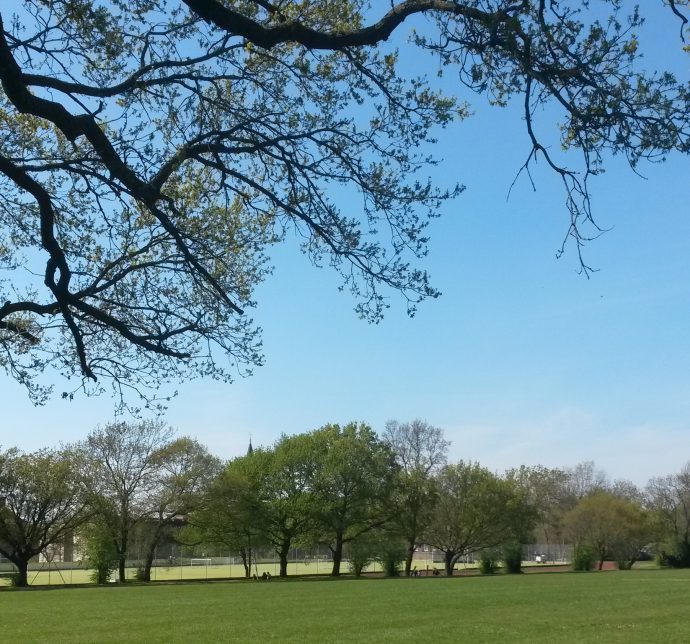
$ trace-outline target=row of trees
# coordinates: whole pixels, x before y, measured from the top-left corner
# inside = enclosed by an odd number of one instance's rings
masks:
[[[326,546],[332,554],[332,575],[339,576],[344,557],[357,575],[370,560],[379,559],[389,574],[396,574],[401,563],[409,576],[415,551],[424,543],[442,552],[448,576],[461,557],[479,554],[491,569],[491,562],[502,558],[511,572],[520,570],[522,543],[573,544],[575,566],[585,568],[613,557],[621,568],[629,568],[649,544],[658,544],[657,551],[666,564],[690,566],[690,470],[651,481],[644,491],[625,481],[611,481],[590,462],[573,468],[519,467],[500,476],[473,462],[447,463],[448,444],[440,429],[418,420],[408,423],[389,422],[380,437],[367,424],[328,425],[308,433],[281,437],[272,447],[253,450],[224,464],[195,440],[175,437],[162,421],[111,424],[93,431],[82,444],[28,454],[12,449],[0,453],[0,553],[17,566],[16,584],[26,586],[29,560],[76,533],[97,581],[106,581],[115,565],[120,581],[125,581],[125,565],[135,539],[144,548],[139,577],[149,581],[156,550],[163,538],[203,549],[222,547],[241,556],[247,577],[251,574],[253,552],[258,548],[274,550],[280,562],[280,576],[286,576],[289,553],[296,547]]]
[[[13,449],[0,453],[0,553],[17,567],[16,585],[27,585],[28,564],[32,558],[76,534],[85,547],[88,563],[96,570],[98,582],[108,578],[113,561],[117,565],[120,582],[125,580],[125,563],[134,534],[145,544],[146,557],[141,576],[148,581],[156,547],[166,532],[172,529],[177,517],[184,516],[199,506],[211,483],[220,470],[221,462],[196,441],[189,438],[173,438],[171,430],[159,421],[146,421],[136,424],[116,423],[94,430],[82,444],[25,454]]]

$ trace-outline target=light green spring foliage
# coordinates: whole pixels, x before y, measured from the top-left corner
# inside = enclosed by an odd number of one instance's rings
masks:
[[[567,536],[577,549],[590,549],[594,554],[597,563],[609,557],[618,562],[621,569],[630,567],[639,557],[643,547],[655,541],[658,533],[651,513],[643,509],[640,503],[618,497],[609,492],[601,491],[584,497],[564,518]]]
[[[408,259],[425,254],[424,227],[448,193],[417,182],[416,171],[426,162],[416,148],[431,137],[430,128],[457,115],[453,101],[426,90],[424,81],[398,78],[392,54],[383,55],[374,49],[348,52],[317,52],[287,43],[269,52],[204,23],[178,2],[115,2],[105,5],[87,0],[60,0],[49,3],[27,0],[15,20],[3,10],[8,49],[24,72],[52,77],[56,59],[66,65],[57,77],[85,89],[46,90],[52,81],[38,81],[30,87],[35,95],[62,101],[73,116],[83,114],[100,128],[127,169],[113,173],[88,137],[78,136],[72,141],[49,120],[19,113],[8,94],[0,92],[1,154],[14,165],[38,178],[57,217],[52,232],[67,261],[50,279],[68,278],[67,294],[44,289],[45,259],[37,197],[0,172],[0,260],[6,269],[26,263],[36,266],[38,279],[6,282],[1,301],[13,304],[0,311],[3,365],[40,402],[48,392],[35,377],[50,365],[72,379],[65,396],[84,386],[89,392],[102,391],[103,382],[114,381],[115,393],[123,400],[157,398],[147,388],[188,375],[227,379],[262,362],[258,330],[244,311],[253,307],[252,291],[269,271],[269,246],[295,234],[312,261],[330,263],[343,274],[343,285],[356,293],[360,315],[377,320],[385,307],[376,287],[380,281],[407,294],[410,304],[434,294],[425,273],[412,268]],[[361,21],[361,3],[287,3],[284,12],[319,29],[352,29]],[[343,190],[362,193],[357,208],[342,210],[336,203]],[[45,24],[47,31],[39,51],[28,51],[21,45]],[[248,16],[267,21],[260,3],[246,2],[235,5]],[[68,301],[73,326],[59,302]],[[42,314],[20,302],[38,303]],[[142,193],[157,192],[152,202]]]
[[[469,114],[464,97],[472,91],[501,106],[516,97],[525,107],[524,119],[533,145],[526,166],[543,157],[564,183],[568,212],[566,238],[574,238],[578,252],[592,220],[587,183],[610,153],[624,154],[631,164],[688,147],[688,90],[670,74],[644,75],[635,70],[643,48],[635,33],[642,20],[634,8],[626,18],[621,0],[604,0],[609,16],[597,19],[580,0],[555,3],[470,0],[463,2],[423,1],[371,7],[366,1],[150,0],[24,0],[13,9],[3,6],[0,77],[0,363],[39,403],[49,395],[55,369],[69,380],[62,395],[102,392],[110,384],[120,403],[157,405],[171,393],[161,385],[197,376],[229,380],[263,362],[259,331],[247,313],[255,304],[253,292],[270,270],[271,245],[296,239],[313,264],[332,266],[355,297],[357,314],[373,322],[382,318],[391,291],[400,293],[410,314],[421,300],[438,295],[421,262],[427,251],[426,225],[462,187],[431,185],[426,168],[436,160],[429,153],[439,129]],[[431,53],[430,70],[457,79],[458,98],[441,94],[424,77],[412,77],[400,66],[397,49],[385,42],[397,32],[396,42]],[[568,166],[548,140],[544,145],[533,126],[547,104],[554,104],[563,114],[555,138],[563,148],[583,153],[579,171]],[[684,2],[667,3],[652,10],[686,9]],[[17,277],[16,269],[24,264],[32,270]]]
[[[522,543],[529,536],[535,520],[534,510],[525,494],[515,486],[512,481],[500,478],[475,462],[461,462],[443,467],[435,478],[438,492],[437,500],[429,525],[424,532],[424,537],[427,542],[445,553],[448,573],[461,555],[499,546],[517,541]]]
[[[14,448],[0,453],[0,549],[0,553],[15,564],[20,572],[19,585],[26,585],[26,566],[29,560],[58,542],[81,525],[88,513],[85,501],[80,455],[67,448],[59,450],[43,450],[32,453],[23,453]]]

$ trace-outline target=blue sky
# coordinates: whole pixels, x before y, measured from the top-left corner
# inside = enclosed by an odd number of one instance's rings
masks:
[[[470,97],[475,115],[443,132],[435,153],[445,161],[432,175],[438,183],[462,182],[468,189],[431,226],[431,252],[425,263],[443,297],[423,304],[415,318],[407,319],[403,302],[392,293],[390,309],[384,322],[373,327],[357,319],[350,296],[338,292],[336,275],[310,266],[293,244],[275,251],[275,274],[258,290],[256,318],[263,328],[266,363],[253,377],[222,385],[208,381],[182,384],[166,418],[182,434],[195,436],[221,457],[243,453],[251,433],[254,444],[269,444],[281,434],[311,430],[328,422],[366,421],[379,431],[388,419],[409,420],[417,416],[443,428],[452,442],[451,458],[474,459],[495,470],[523,464],[568,465],[591,459],[611,475],[644,484],[649,477],[679,470],[690,458],[690,239],[689,158],[673,157],[665,164],[640,168],[648,179],[637,178],[618,158],[607,165],[607,173],[591,184],[598,223],[611,230],[585,248],[586,260],[599,270],[588,279],[579,274],[573,247],[560,260],[554,257],[568,226],[561,185],[541,164],[536,170],[537,192],[523,178],[506,201],[508,189],[529,148],[518,110],[485,107],[481,99]],[[54,397],[44,408],[33,408],[18,385],[2,377],[0,443],[30,449],[83,438],[94,426],[112,420],[112,402],[106,398],[66,401]],[[667,49],[679,49],[675,22],[650,26],[650,36]],[[690,56],[681,54],[677,60],[687,73]]]

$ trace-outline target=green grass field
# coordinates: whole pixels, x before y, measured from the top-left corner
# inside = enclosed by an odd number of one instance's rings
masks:
[[[152,581],[179,581],[224,579],[244,577],[244,567],[240,564],[225,564],[208,566],[200,565],[190,566],[152,567]],[[34,563],[29,572],[29,582],[31,586],[87,584],[91,583],[91,570],[78,568],[58,570],[52,569],[39,569]],[[332,567],[332,562],[326,561],[313,561],[306,564],[302,562],[290,562],[288,566],[288,574],[292,576],[319,575],[329,574]],[[256,569],[258,576],[267,571],[273,576],[278,576],[279,568],[277,563],[260,563],[256,567],[252,566],[252,573]],[[368,572],[381,572],[381,565],[373,564],[364,569]],[[135,580],[136,568],[126,568],[127,579]],[[8,576],[1,576],[0,581],[0,587],[10,585]],[[342,569],[347,573],[347,564]],[[440,569],[442,564],[435,565]]]
[[[0,642],[21,642],[367,642],[690,642],[690,571],[644,570],[627,572],[538,574],[494,577],[384,579],[247,582],[234,582],[22,591],[8,590],[0,592]]]

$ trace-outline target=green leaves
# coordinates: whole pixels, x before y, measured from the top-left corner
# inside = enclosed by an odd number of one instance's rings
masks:
[[[19,585],[27,585],[26,567],[30,559],[62,539],[81,525],[89,515],[85,500],[82,464],[79,452],[67,448],[60,450],[43,450],[32,453],[22,453],[14,448],[0,453],[0,548],[0,553],[17,565],[20,571]]]
[[[623,154],[633,168],[640,162],[690,150],[690,89],[670,73],[640,73],[636,67],[645,47],[638,32],[643,19],[634,8],[628,18],[619,0],[607,0],[608,17],[579,1],[499,3],[417,0],[380,8],[358,0],[261,2],[200,0],[26,1],[15,19],[4,16],[0,45],[0,160],[0,270],[15,271],[28,256],[46,268],[19,292],[0,283],[2,366],[40,401],[47,392],[38,385],[41,371],[55,369],[73,383],[68,394],[111,392],[124,406],[161,408],[168,394],[156,394],[163,385],[196,376],[229,381],[263,362],[259,330],[245,312],[255,305],[253,293],[270,271],[270,245],[295,240],[315,266],[329,265],[353,297],[357,315],[378,323],[396,292],[411,316],[421,301],[439,296],[422,262],[428,251],[427,226],[464,187],[435,185],[427,178],[439,129],[469,115],[462,93],[473,91],[497,106],[519,100],[529,140],[524,172],[541,156],[563,184],[566,199],[565,240],[574,239],[578,251],[597,229],[587,181],[602,173],[608,155]],[[416,15],[431,19],[410,44],[434,55],[433,67],[415,77],[401,67],[397,49],[385,41]],[[9,340],[22,331],[7,324],[18,315],[35,326],[36,347]],[[440,67],[458,80],[457,92],[440,93],[429,79]],[[550,138],[538,121],[561,110]],[[687,2],[665,2],[681,18]]]

